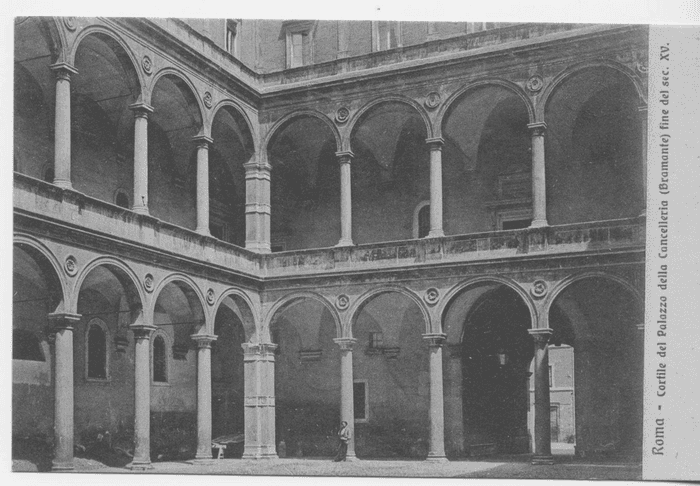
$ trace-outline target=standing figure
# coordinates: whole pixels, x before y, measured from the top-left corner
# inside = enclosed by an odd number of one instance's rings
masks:
[[[351,432],[347,422],[342,421],[340,430],[338,431],[339,443],[338,451],[334,459],[334,463],[335,462],[345,461],[347,452],[348,444],[351,437]]]

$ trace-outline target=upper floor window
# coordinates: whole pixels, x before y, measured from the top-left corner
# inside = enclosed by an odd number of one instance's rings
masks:
[[[423,201],[418,204],[414,210],[413,233],[413,238],[423,238],[429,235],[430,229],[430,201]]]
[[[283,29],[285,33],[286,45],[286,68],[293,68],[311,64],[313,61],[313,37],[315,21],[288,21],[283,24]]]
[[[128,209],[129,207],[129,198],[126,192],[122,189],[118,189],[115,195],[115,202],[117,206]]]
[[[87,343],[86,347],[87,373],[87,379],[93,379],[104,380],[108,378],[107,326],[102,320],[95,318],[89,322],[87,329]]]
[[[378,51],[390,49],[402,46],[401,37],[401,24],[397,21],[375,21],[372,23],[373,47],[373,51]]]
[[[383,332],[369,332],[369,348],[374,349],[379,349],[383,348],[384,344],[383,337]]]
[[[225,38],[227,52],[228,52],[235,57],[239,57],[238,46],[238,33],[239,21],[231,19],[226,19],[226,40]]]

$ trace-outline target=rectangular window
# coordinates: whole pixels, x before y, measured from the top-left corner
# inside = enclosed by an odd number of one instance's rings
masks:
[[[368,405],[367,398],[368,400],[367,386],[369,384],[365,381],[355,381],[353,384],[353,394],[354,416],[355,421],[366,421],[368,418]]]
[[[552,388],[553,386],[553,369],[552,365],[549,365],[549,387]]]
[[[373,23],[373,46],[375,51],[387,50],[401,46],[401,41],[400,22],[396,21],[377,21]]]
[[[237,46],[237,38],[238,22],[229,18],[226,22],[226,50],[234,56],[238,57]]]
[[[381,332],[370,332],[369,335],[369,348],[374,349],[378,349],[383,347],[383,333]]]
[[[519,229],[528,228],[531,224],[531,219],[521,219],[523,220],[502,221],[502,228],[500,229],[506,230]]]

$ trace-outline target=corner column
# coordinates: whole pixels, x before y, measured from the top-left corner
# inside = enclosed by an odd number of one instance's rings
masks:
[[[54,143],[54,184],[63,188],[72,188],[71,175],[71,108],[70,75],[79,73],[74,67],[64,62],[49,66],[56,76],[55,97],[55,120]]]
[[[214,141],[211,138],[201,135],[192,138],[196,145],[196,154],[197,164],[196,171],[197,177],[196,206],[196,216],[197,220],[196,227],[196,232],[203,235],[210,235],[209,220],[209,157],[209,145]]]
[[[544,138],[546,127],[544,122],[528,124],[531,134],[532,158],[532,191],[533,219],[530,227],[542,227],[548,225],[546,213],[546,188],[545,165],[545,143]]]
[[[270,253],[271,249],[270,240],[270,216],[271,212],[270,197],[270,178],[271,166],[265,162],[251,162],[244,164],[246,183],[246,234],[245,249],[260,253]]]
[[[54,369],[55,382],[54,387],[54,457],[52,461],[52,471],[68,471],[74,469],[73,455],[74,413],[73,348],[73,324],[80,321],[81,316],[77,314],[61,313],[48,314],[49,324],[49,334],[55,334],[54,351],[55,360]]]
[[[550,401],[549,375],[548,344],[553,332],[550,328],[536,328],[528,330],[534,341],[535,350],[534,357],[534,381],[535,403],[534,417],[535,425],[535,449],[531,464],[549,465],[554,464],[551,448]]]
[[[442,148],[445,141],[441,138],[430,138],[425,140],[430,150],[430,229],[428,237],[444,237],[443,224],[443,206],[442,193],[443,189],[442,178]]]
[[[351,178],[351,162],[354,155],[351,151],[336,152],[340,168],[340,205],[341,213],[340,217],[341,225],[341,236],[337,246],[353,246],[352,235],[352,211]]]
[[[444,419],[442,353],[442,345],[446,337],[446,334],[436,333],[431,333],[422,335],[429,345],[430,351],[429,363],[430,365],[430,441],[429,452],[426,460],[433,462],[446,462],[447,460],[445,453],[444,442]]]
[[[245,343],[241,345],[244,351],[244,370],[245,442],[243,459],[270,459],[277,458],[275,435],[275,399],[274,376],[274,352],[278,345],[270,343],[255,344]]]
[[[353,370],[353,360],[352,349],[357,340],[353,338],[338,338],[333,340],[340,347],[341,353],[341,402],[340,406],[341,416],[341,421],[347,422],[351,435],[348,445],[346,457],[346,461],[352,461],[357,460],[355,453],[354,409]]]
[[[126,468],[143,470],[152,468],[150,457],[150,352],[150,337],[156,327],[148,325],[131,326],[135,340],[135,404],[134,435],[134,456],[131,463]]]
[[[191,339],[197,343],[197,450],[194,463],[209,462],[212,458],[211,446],[212,436],[211,369],[211,350],[212,342],[218,338],[213,335],[201,335],[192,335]]]
[[[136,103],[129,106],[134,113],[135,120],[134,137],[134,161],[133,198],[132,211],[142,214],[149,214],[148,203],[148,136],[147,132],[148,126],[148,115],[153,112],[153,108],[145,103]]]

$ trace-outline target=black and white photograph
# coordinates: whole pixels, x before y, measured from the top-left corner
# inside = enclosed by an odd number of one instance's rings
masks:
[[[152,474],[245,481],[273,475],[277,485],[296,478],[460,478],[623,481],[700,479],[699,287],[698,225],[700,86],[700,7],[691,1],[685,25],[651,25],[651,21],[557,21],[458,11],[418,17],[377,5],[335,17],[330,10],[266,10],[262,1],[253,17],[229,5],[188,17],[174,13],[94,15],[75,7],[75,16],[13,13],[2,21],[13,80],[5,73],[3,143],[6,158],[6,238],[5,317],[12,317],[11,366],[7,366],[7,471],[12,482],[56,476],[61,480],[149,482]]]

